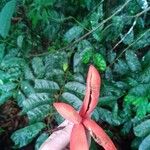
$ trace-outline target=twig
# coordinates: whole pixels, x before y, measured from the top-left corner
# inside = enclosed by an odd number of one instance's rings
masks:
[[[109,65],[107,66],[109,67],[113,65],[123,54],[126,50],[127,50],[132,46],[140,39],[148,32],[150,31],[150,29],[149,29],[146,31],[139,37],[126,48],[122,51],[116,59]]]
[[[131,1],[129,0],[125,3],[125,4],[120,7],[120,9],[119,9],[113,14],[111,16],[104,20],[100,23],[99,24],[99,25],[85,34],[78,39],[76,40],[72,43],[65,47],[61,49],[58,49],[58,51],[60,51],[68,49],[72,47],[79,42],[84,39],[88,36],[94,32],[104,24],[110,20],[123,9],[124,9],[124,7]],[[45,53],[33,55],[28,56],[30,57],[39,56],[43,56],[48,54],[51,52],[47,52]]]
[[[146,11],[147,13],[150,9],[150,7],[148,7],[148,8],[144,10],[133,16],[131,17],[138,17],[145,13]]]
[[[120,41],[114,46],[112,50],[114,50],[127,36],[127,35],[131,33],[133,29],[136,24],[137,20],[137,18],[136,18],[133,23],[133,24],[126,34],[122,37]]]
[[[139,17],[146,12],[150,10],[150,7],[148,7],[148,8],[133,16],[129,16],[131,17],[135,17],[135,19],[132,26],[131,27],[128,31],[123,37],[124,38],[120,38],[122,39],[114,46],[112,50],[113,50],[124,40],[127,36],[127,35],[131,33],[133,29],[136,24],[138,17]]]

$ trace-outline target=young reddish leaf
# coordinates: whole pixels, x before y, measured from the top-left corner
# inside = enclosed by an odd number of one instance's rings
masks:
[[[87,80],[86,93],[83,104],[80,111],[80,115],[83,117],[89,117],[90,113],[93,111],[96,106],[98,102],[100,87],[101,82],[99,73],[98,72],[94,66],[90,65],[88,73]]]
[[[70,121],[76,124],[80,123],[82,120],[81,116],[80,116],[76,110],[71,106],[65,103],[55,103],[53,104],[56,109],[61,116]]]
[[[83,123],[88,130],[90,131],[91,135],[97,143],[101,145],[105,150],[117,150],[115,146],[109,137],[101,127],[96,124],[97,123],[90,119],[85,119],[83,122]]]
[[[75,124],[73,127],[71,135],[70,146],[70,150],[89,150],[89,148],[87,138],[85,131],[85,129],[83,125],[81,124]]]

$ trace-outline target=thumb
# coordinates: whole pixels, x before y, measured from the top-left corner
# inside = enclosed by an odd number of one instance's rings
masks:
[[[61,150],[65,149],[65,148],[69,143],[72,129],[73,125],[72,123],[67,120],[66,119],[63,123],[58,126],[59,127],[64,127],[63,129],[53,132],[47,140],[41,145],[40,150]]]

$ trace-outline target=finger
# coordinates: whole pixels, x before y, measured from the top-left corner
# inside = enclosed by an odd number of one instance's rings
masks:
[[[65,121],[58,127],[62,127],[65,126],[62,130],[55,131],[55,132],[51,134],[49,138],[44,142],[40,148],[40,150],[61,150],[65,149],[65,148],[69,143],[72,129],[73,125],[73,124],[66,120],[67,121]]]

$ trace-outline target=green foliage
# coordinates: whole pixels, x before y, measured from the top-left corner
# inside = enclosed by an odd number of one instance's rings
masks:
[[[65,41],[69,42],[73,41],[73,40],[78,38],[81,34],[83,32],[83,28],[79,26],[73,26],[70,30],[65,33],[64,38]]]
[[[98,66],[96,67],[101,71],[105,71],[106,67],[106,62],[102,55],[98,53],[97,52],[94,56],[93,54],[93,63],[96,65],[94,66]]]
[[[125,54],[127,63],[130,69],[130,70],[134,72],[135,71],[137,71],[141,69],[141,66],[139,61],[135,53],[130,50],[128,50],[128,52],[127,50]]]
[[[150,131],[150,120],[147,120],[143,122],[135,127],[134,126],[134,131],[135,135],[139,137],[143,137],[147,135]]]
[[[77,1],[67,1],[63,0],[59,1],[53,0],[26,0],[22,1],[8,0],[2,0],[0,3],[0,93],[0,108],[9,100],[14,101],[16,106],[20,110],[19,115],[23,117],[27,120],[27,124],[21,124],[17,130],[12,133],[11,138],[14,142],[17,149],[27,145],[33,141],[35,144],[35,149],[39,149],[40,145],[47,139],[49,131],[54,126],[53,122],[61,123],[63,121],[53,108],[52,103],[56,101],[62,101],[70,104],[78,110],[80,109],[85,94],[87,70],[90,64],[93,64],[101,74],[101,90],[98,105],[91,116],[110,133],[121,150],[123,148],[119,144],[125,139],[132,141],[131,148],[136,149],[145,150],[149,149],[150,132],[149,126],[150,104],[150,53],[149,49],[150,43],[149,16],[150,4],[148,0],[116,1],[87,0]],[[93,142],[90,149],[100,149]],[[0,133],[3,134],[8,131],[0,127]],[[45,129],[44,133],[40,132]]]
[[[11,18],[15,10],[16,2],[16,0],[12,0],[6,4],[3,8],[0,13],[0,34],[3,38],[7,38],[6,37],[8,34],[10,28],[11,22]]]
[[[149,145],[150,141],[150,135],[149,135],[145,138],[144,139],[140,145],[139,148],[139,150],[146,150],[150,149],[150,143]]]
[[[48,137],[49,135],[45,133],[44,133],[40,135],[36,141],[35,148],[35,150],[39,150],[40,147],[43,143]]]
[[[82,62],[85,64],[89,63],[92,56],[92,49],[89,47],[88,47],[84,49],[84,54],[82,56]]]
[[[15,144],[16,148],[20,148],[26,145],[32,141],[32,139],[38,135],[40,131],[46,127],[44,123],[40,122],[39,122],[37,123],[36,123],[21,129],[14,132],[11,136],[11,138]]]

